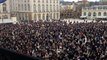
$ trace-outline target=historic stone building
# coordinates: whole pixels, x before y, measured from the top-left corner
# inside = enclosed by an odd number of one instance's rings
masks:
[[[107,5],[93,5],[95,6],[88,7],[84,7],[82,10],[81,18],[94,19],[107,19]]]
[[[11,1],[7,0],[5,3],[1,3],[0,6],[0,19],[10,19],[11,16],[10,11],[10,4],[9,6],[10,2]]]
[[[6,16],[5,16],[6,18],[8,14],[9,15],[11,15],[9,16],[8,17],[9,19],[10,17],[11,16],[16,16],[19,21],[24,20],[40,20],[55,19],[60,19],[60,0],[7,0],[7,1],[1,4],[0,3],[0,8],[1,12],[0,10],[0,16],[2,12],[3,16],[4,19],[4,14],[4,12]]]

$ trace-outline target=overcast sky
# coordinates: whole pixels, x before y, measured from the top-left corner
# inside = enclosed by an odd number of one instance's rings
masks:
[[[76,1],[77,3],[78,0],[63,0],[66,1]],[[87,0],[90,1],[100,1],[98,0]],[[80,1],[82,0],[79,0]]]

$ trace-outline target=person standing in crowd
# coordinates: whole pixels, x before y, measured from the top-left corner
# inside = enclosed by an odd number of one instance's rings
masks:
[[[107,23],[93,23],[95,22],[87,23],[69,23],[69,24],[65,22],[59,21],[45,22],[39,21],[37,22],[29,22],[29,24],[23,24],[25,23],[19,24],[0,24],[0,46],[1,48],[5,48],[19,53],[35,57],[42,58],[46,60],[107,60],[107,27]]]

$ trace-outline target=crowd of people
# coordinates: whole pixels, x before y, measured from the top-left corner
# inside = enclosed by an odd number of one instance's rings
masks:
[[[103,22],[97,23],[98,22],[94,23],[93,22],[87,23],[71,23],[67,24],[66,22],[58,21],[48,22],[44,22],[38,21],[40,22],[31,22],[27,24],[26,23],[16,24],[0,24],[0,48],[5,48],[10,50],[13,51],[30,56],[42,58],[45,60],[107,60],[107,23],[101,23]]]

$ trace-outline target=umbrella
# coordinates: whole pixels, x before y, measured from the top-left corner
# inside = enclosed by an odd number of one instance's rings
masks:
[[[2,3],[6,1],[7,0],[0,0],[0,3]]]

